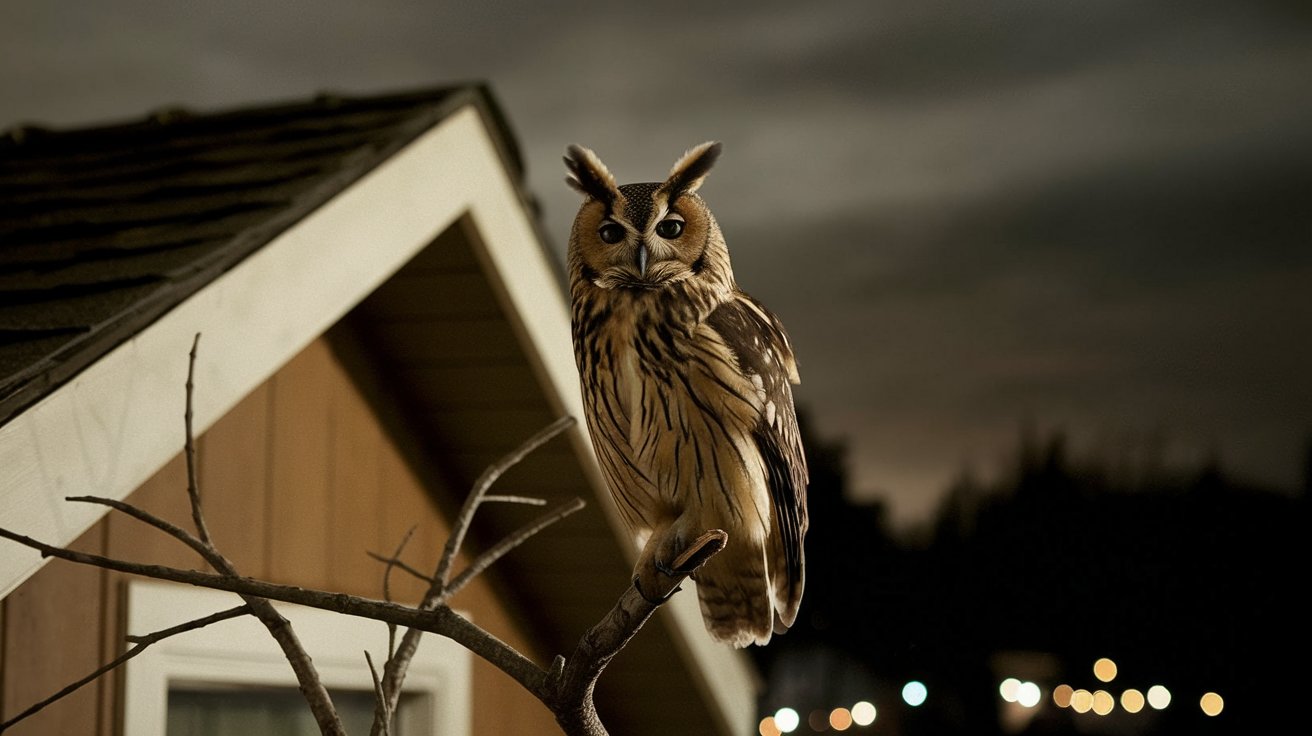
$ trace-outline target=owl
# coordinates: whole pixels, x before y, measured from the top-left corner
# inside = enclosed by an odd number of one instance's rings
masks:
[[[792,348],[778,318],[736,285],[725,240],[706,203],[696,192],[721,152],[720,143],[704,143],[683,154],[663,182],[619,185],[593,151],[573,145],[567,149],[568,183],[586,196],[571,229],[568,257],[573,342],[588,427],[596,454],[619,514],[642,548],[634,576],[640,592],[655,589],[654,570],[668,571],[673,558],[706,529],[727,531],[728,545],[693,575],[705,624],[713,639],[736,646],[762,645],[794,623],[804,588],[804,539],[808,525],[806,505],[807,470],[790,387],[799,380]]]

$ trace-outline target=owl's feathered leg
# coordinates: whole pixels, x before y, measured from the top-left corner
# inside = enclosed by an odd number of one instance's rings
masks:
[[[671,578],[681,578],[687,576],[704,563],[706,549],[712,545],[718,550],[726,544],[728,539],[727,533],[719,529],[704,530],[694,539],[686,543],[681,540],[682,535],[674,531],[674,527],[667,527],[659,538],[653,534],[643,552],[635,569],[633,583],[644,599],[655,605],[662,604],[680,590],[676,587],[663,597],[653,596],[649,591],[666,590],[669,582],[656,579],[658,574]],[[654,545],[651,541],[660,539]]]
[[[696,582],[700,606],[708,631],[715,640],[741,648],[751,644],[763,645],[769,642],[775,628],[775,615],[764,549],[745,536],[730,539],[725,549],[691,577]]]
[[[656,525],[647,539],[634,570],[634,583],[644,598],[653,603],[663,603],[654,599],[646,592],[662,589],[660,582],[655,576],[660,575],[671,576],[675,574],[675,558],[687,548],[686,540],[692,537],[677,521],[667,519]]]

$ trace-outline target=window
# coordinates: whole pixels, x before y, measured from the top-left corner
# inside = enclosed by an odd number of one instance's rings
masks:
[[[168,736],[249,736],[261,734],[320,734],[319,728],[299,691],[293,688],[271,688],[263,686],[228,686],[220,689],[211,684],[169,685],[166,730]],[[369,734],[373,720],[374,700],[372,691],[338,690],[331,695],[347,734]],[[399,705],[392,731],[394,736],[406,736],[413,732],[425,733],[422,728],[413,728],[413,697],[408,701],[404,696]]]
[[[161,641],[125,665],[124,733],[140,736],[225,736],[229,734],[294,733],[318,733],[287,662],[266,629],[253,617],[240,617]],[[386,652],[387,632],[383,623],[289,604],[274,603],[291,622],[334,699],[349,733],[367,733],[372,717],[372,681],[363,653],[367,648],[380,669]],[[470,708],[470,653],[442,636],[424,636],[410,667],[397,717],[397,736],[468,736]],[[238,605],[240,599],[231,593],[149,581],[133,581],[128,588],[128,633],[145,634]]]

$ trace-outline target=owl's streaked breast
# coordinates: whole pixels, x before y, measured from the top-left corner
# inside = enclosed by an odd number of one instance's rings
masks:
[[[768,528],[768,501],[760,463],[752,444],[751,431],[765,402],[759,386],[743,375],[717,334],[706,323],[681,323],[667,294],[646,294],[619,300],[590,335],[577,335],[576,344],[581,368],[594,361],[597,379],[589,382],[585,397],[613,463],[628,476],[638,473],[647,481],[638,485],[644,492],[634,493],[632,479],[611,484],[617,494],[623,494],[642,522],[639,526],[650,526],[659,516],[674,516],[687,507],[687,494],[695,494],[697,503],[728,517],[755,516],[760,529]]]

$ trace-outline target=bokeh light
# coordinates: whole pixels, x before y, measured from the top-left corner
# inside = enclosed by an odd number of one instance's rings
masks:
[[[902,698],[910,706],[917,707],[923,704],[927,697],[927,689],[925,685],[918,681],[910,681],[903,686],[902,693]]]
[[[807,725],[812,732],[822,733],[829,729],[828,712],[822,709],[816,709],[809,713],[807,719]]]
[[[855,724],[859,726],[867,726],[875,721],[877,714],[876,707],[871,703],[867,701],[861,701],[853,705],[851,712],[852,718]]]
[[[1029,681],[1025,681],[1019,686],[1017,694],[1017,702],[1024,707],[1029,708],[1035,707],[1041,700],[1041,693],[1040,689],[1036,683]]]
[[[787,707],[778,709],[774,715],[774,723],[781,733],[791,733],[795,731],[800,724],[800,716],[794,709]]]
[[[1002,681],[999,687],[999,692],[1003,700],[1007,702],[1015,702],[1017,698],[1017,694],[1020,687],[1021,683],[1018,679],[1009,677]]]
[[[780,736],[781,732],[773,716],[767,716],[760,721],[758,728],[758,732],[760,736]]]
[[[1165,709],[1169,704],[1171,700],[1171,695],[1168,689],[1160,685],[1153,685],[1147,692],[1147,701],[1150,706],[1157,710]]]
[[[1210,717],[1218,716],[1224,708],[1224,702],[1221,696],[1214,692],[1207,692],[1200,698],[1200,706],[1204,714]]]
[[[1071,702],[1071,708],[1079,713],[1086,713],[1091,710],[1093,696],[1091,692],[1083,689],[1073,691]]]
[[[1102,682],[1110,682],[1116,677],[1118,670],[1116,663],[1112,660],[1104,657],[1097,660],[1093,666],[1093,671],[1096,678]]]
[[[1122,708],[1131,714],[1141,712],[1145,704],[1145,700],[1144,696],[1139,690],[1131,688],[1124,691],[1120,700]]]
[[[844,731],[851,727],[853,723],[853,719],[850,711],[844,707],[839,707],[832,710],[829,715],[829,724],[835,731]]]
[[[1052,697],[1054,704],[1061,708],[1070,707],[1074,690],[1070,685],[1064,684],[1060,684],[1052,691]]]
[[[1092,698],[1092,711],[1098,715],[1103,716],[1110,714],[1114,708],[1115,704],[1115,700],[1109,691],[1099,690],[1093,693]]]

